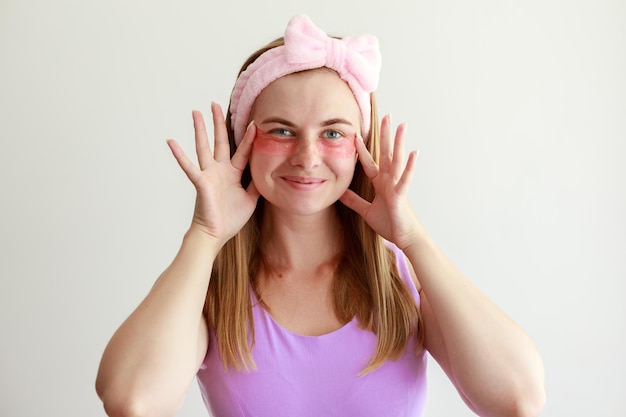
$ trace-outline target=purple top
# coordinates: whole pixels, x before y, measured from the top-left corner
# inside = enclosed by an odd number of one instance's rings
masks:
[[[398,361],[389,360],[380,367],[364,376],[358,375],[369,363],[376,346],[376,334],[359,328],[356,318],[334,332],[320,336],[305,336],[293,333],[280,326],[253,296],[253,318],[256,341],[251,352],[258,369],[248,371],[224,370],[214,331],[210,330],[211,343],[197,376],[203,398],[213,417],[246,417],[371,416],[418,417],[423,415],[426,393],[426,352],[415,353],[415,337],[411,338],[404,353]],[[389,245],[396,255],[400,275],[419,305],[419,296],[411,277],[403,253],[393,245]]]

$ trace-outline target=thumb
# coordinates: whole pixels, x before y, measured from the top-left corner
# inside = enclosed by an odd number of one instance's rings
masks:
[[[357,213],[363,217],[371,205],[372,204],[361,197],[352,190],[348,189],[339,199],[343,204]]]

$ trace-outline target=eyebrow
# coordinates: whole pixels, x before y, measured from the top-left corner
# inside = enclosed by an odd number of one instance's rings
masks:
[[[353,126],[351,122],[345,119],[341,118],[333,118],[335,119],[330,119],[322,123],[323,126],[327,126],[337,124],[344,124],[346,125]]]
[[[265,119],[260,123],[264,124],[269,123],[277,123],[285,125],[291,127],[295,127],[295,125],[291,122],[285,119],[278,117],[270,117]]]
[[[289,120],[278,117],[270,117],[265,119],[261,122],[262,124],[269,123],[278,123],[287,126],[291,127],[295,127],[295,124]],[[324,126],[328,126],[336,124],[343,124],[353,126],[351,122],[345,119],[341,118],[334,118],[322,122],[321,125]]]

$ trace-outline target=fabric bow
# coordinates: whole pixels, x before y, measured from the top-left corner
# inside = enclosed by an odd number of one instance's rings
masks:
[[[324,66],[335,70],[341,78],[348,82],[351,86],[356,82],[364,92],[370,93],[374,91],[378,85],[381,62],[378,41],[376,37],[369,35],[363,35],[341,39],[332,38],[320,29],[305,15],[298,15],[291,19],[286,29],[284,37],[285,41],[285,54],[287,62],[291,64],[308,64],[313,68]]]

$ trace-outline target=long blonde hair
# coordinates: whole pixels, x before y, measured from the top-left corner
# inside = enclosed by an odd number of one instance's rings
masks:
[[[422,319],[418,308],[411,294],[402,281],[397,270],[395,256],[378,234],[373,231],[357,213],[337,201],[335,205],[343,228],[343,253],[336,268],[333,288],[335,313],[341,322],[346,323],[356,317],[361,327],[377,334],[377,347],[369,363],[362,373],[370,372],[380,366],[388,359],[398,359],[404,351],[410,337],[417,337],[417,349],[421,349],[423,340]],[[219,347],[224,367],[232,366],[237,370],[254,368],[255,364],[251,354],[251,348],[254,343],[254,331],[250,288],[256,288],[254,281],[263,264],[263,255],[260,251],[259,238],[264,201],[261,196],[254,214],[238,234],[226,243],[215,260],[206,299],[205,312],[208,324],[214,329]],[[350,188],[366,200],[371,201],[375,193],[371,182],[362,169],[358,162]],[[375,97],[372,92],[371,99],[372,108],[370,136],[366,146],[378,163],[380,137]],[[241,68],[240,74],[265,51],[283,44],[283,38],[279,38],[251,55]],[[232,155],[236,148],[229,109],[226,119]],[[248,166],[242,177],[242,186],[247,187],[251,180]]]

